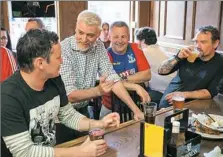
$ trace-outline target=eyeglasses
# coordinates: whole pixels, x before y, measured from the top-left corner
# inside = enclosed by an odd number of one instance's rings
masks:
[[[6,36],[2,36],[1,39],[2,40],[7,40],[7,37]]]

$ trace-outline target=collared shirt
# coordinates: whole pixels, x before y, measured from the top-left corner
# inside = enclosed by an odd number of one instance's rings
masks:
[[[106,80],[119,80],[121,79],[116,73],[113,68],[112,64],[110,63],[109,58],[102,42],[98,40],[95,43],[90,49],[86,51],[82,51],[78,48],[77,43],[77,42],[74,35],[70,37],[65,39],[61,42],[62,52],[63,63],[60,71],[66,90],[68,96],[72,91],[76,90],[87,89],[91,88],[95,86],[96,79],[97,77],[97,73],[99,73],[99,76],[105,75],[107,74],[108,76]],[[82,101],[84,102],[74,103],[72,104],[75,105],[75,108],[80,108],[86,106],[88,103],[88,101]]]

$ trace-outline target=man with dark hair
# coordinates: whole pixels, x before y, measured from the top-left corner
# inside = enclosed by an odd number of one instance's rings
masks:
[[[105,153],[107,146],[104,140],[90,141],[88,138],[81,146],[66,148],[52,148],[56,143],[55,133],[56,135],[55,122],[57,119],[62,123],[71,128],[81,131],[86,131],[95,128],[105,128],[119,125],[119,116],[116,112],[111,114],[99,121],[91,120],[74,110],[71,104],[69,104],[63,82],[59,74],[60,66],[62,64],[61,51],[61,47],[56,33],[45,30],[34,29],[29,31],[19,39],[17,46],[18,62],[20,66],[20,71],[15,72],[9,79],[2,83],[1,88],[2,108],[1,117],[2,115],[1,124],[2,130],[1,134],[6,145],[14,157],[30,156],[53,157],[57,156],[59,157],[82,156],[98,156]]]
[[[197,33],[194,39],[194,46],[190,46],[182,49],[178,52],[176,56],[168,60],[163,62],[159,69],[159,74],[166,75],[178,70],[177,76],[173,79],[165,91],[160,103],[160,107],[166,107],[173,103],[172,102],[173,94],[177,92],[178,93],[183,94],[186,100],[197,99],[206,99],[213,98],[217,93],[217,86],[220,80],[223,75],[223,57],[220,53],[215,52],[219,44],[220,40],[220,33],[215,27],[211,26],[204,26],[199,28]],[[198,49],[199,55],[193,63],[187,58],[194,54],[193,49]]]
[[[141,86],[136,83],[143,83],[149,80],[150,80],[151,76],[150,67],[142,51],[139,49],[137,44],[133,43],[129,43],[130,34],[129,33],[129,28],[127,24],[123,21],[116,21],[111,24],[111,25],[109,34],[111,43],[111,47],[107,49],[109,57],[114,69],[119,76],[123,78],[122,82],[126,88],[131,90],[136,91],[137,94]],[[104,95],[102,101],[102,105],[103,103],[101,110],[100,117],[102,117],[111,112],[112,107],[111,100],[111,93],[107,93],[109,94]],[[150,98],[147,92],[144,90],[145,95],[147,96],[147,100],[150,101]]]
[[[149,93],[152,101],[158,103],[158,105],[166,88],[170,82],[176,74],[177,73],[174,73],[170,75],[163,76],[158,74],[158,69],[161,63],[169,58],[166,52],[159,46],[157,42],[157,38],[156,33],[154,29],[150,27],[141,27],[143,28],[139,28],[136,32],[136,38],[138,42],[139,45],[143,51],[145,56],[147,60],[150,64],[151,68],[151,74],[152,76],[150,81],[148,82],[147,87]]]
[[[28,31],[31,29],[45,29],[45,26],[42,20],[37,18],[32,18],[27,20],[29,21],[26,23],[26,25],[25,30]]]

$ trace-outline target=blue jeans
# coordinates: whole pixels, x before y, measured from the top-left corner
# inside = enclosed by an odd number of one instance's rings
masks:
[[[111,110],[107,108],[102,104],[100,114],[100,118],[98,119],[101,119],[105,116],[110,113],[112,113],[112,110]]]

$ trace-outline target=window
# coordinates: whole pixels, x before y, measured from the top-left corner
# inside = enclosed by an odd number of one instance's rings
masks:
[[[102,22],[107,22],[110,24],[115,21],[120,20],[125,21],[128,25],[129,23],[130,1],[88,1],[88,9],[98,14],[102,18]]]

